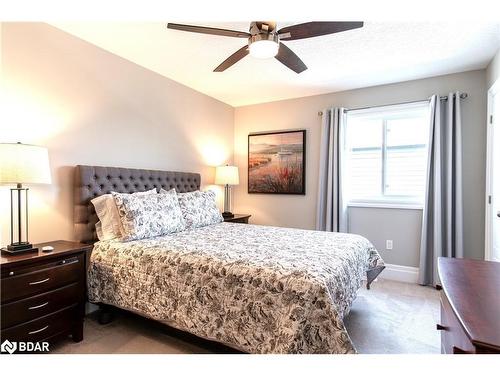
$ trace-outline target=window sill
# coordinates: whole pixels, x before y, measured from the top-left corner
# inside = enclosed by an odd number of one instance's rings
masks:
[[[421,210],[423,210],[423,205],[415,203],[400,203],[378,202],[351,202],[347,204],[347,207],[373,208],[396,209]]]

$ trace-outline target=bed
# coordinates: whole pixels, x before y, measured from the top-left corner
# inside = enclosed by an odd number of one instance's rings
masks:
[[[347,315],[366,274],[368,286],[384,267],[382,259],[369,241],[358,235],[230,223],[220,223],[154,238],[125,242],[114,240],[96,242],[95,225],[97,219],[90,200],[96,196],[114,191],[128,193],[147,190],[154,187],[187,192],[200,189],[200,174],[191,173],[83,166],[77,166],[75,176],[75,229],[78,239],[85,242],[95,242],[88,273],[88,295],[91,302],[110,305],[139,314],[203,338],[219,342],[236,349],[251,353],[355,353],[355,349],[343,324],[343,318]]]

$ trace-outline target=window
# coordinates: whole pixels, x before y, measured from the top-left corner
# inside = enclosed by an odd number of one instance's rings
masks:
[[[429,132],[429,110],[428,103],[409,104],[350,111],[347,115],[345,138],[347,160],[345,164],[345,190],[351,203],[382,203],[405,204],[422,204],[424,199],[426,182],[427,156],[427,148]]]

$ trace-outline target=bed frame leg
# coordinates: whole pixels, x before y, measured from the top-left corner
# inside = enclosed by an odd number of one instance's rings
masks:
[[[381,266],[369,270],[366,272],[367,276],[367,282],[366,287],[369,291],[370,289],[371,284],[385,268],[385,266]]]
[[[98,319],[99,324],[104,325],[108,324],[114,320],[114,313],[111,307],[111,306],[103,304],[99,304]]]

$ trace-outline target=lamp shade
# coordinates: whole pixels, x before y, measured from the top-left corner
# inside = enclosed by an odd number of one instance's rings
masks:
[[[51,184],[51,178],[48,154],[47,149],[43,147],[18,143],[0,143],[0,184],[7,184],[29,183]]]
[[[238,168],[235,166],[231,166],[225,165],[227,166],[222,166],[216,167],[215,184],[224,185],[239,185],[239,179]]]

